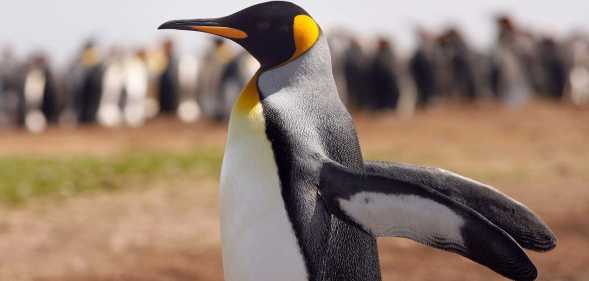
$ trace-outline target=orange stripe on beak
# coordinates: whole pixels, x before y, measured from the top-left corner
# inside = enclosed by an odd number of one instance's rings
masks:
[[[231,39],[244,39],[248,37],[247,33],[241,30],[233,28],[228,27],[210,26],[192,26],[191,28],[196,31],[199,31],[217,35]]]

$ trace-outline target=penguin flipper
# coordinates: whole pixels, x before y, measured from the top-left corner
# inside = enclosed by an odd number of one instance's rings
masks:
[[[333,162],[327,162],[321,167],[319,188],[322,198],[331,212],[342,219],[365,230],[375,236],[390,236],[407,238],[435,248],[457,253],[491,269],[508,278],[515,280],[536,280],[537,271],[534,265],[523,250],[510,235],[472,209],[451,199],[447,196],[433,189],[417,184],[363,171],[355,171]]]
[[[437,168],[423,167],[405,164],[374,161],[366,161],[365,166],[366,172],[410,183],[421,185],[435,190],[445,195],[454,201],[462,204],[474,210],[508,233],[524,248],[537,251],[547,251],[553,249],[556,245],[556,237],[547,225],[527,207],[490,186],[445,170]]]

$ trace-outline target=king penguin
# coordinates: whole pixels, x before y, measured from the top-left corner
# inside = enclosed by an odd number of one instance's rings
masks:
[[[318,24],[304,9],[290,2],[274,1],[255,5],[228,16],[219,18],[168,21],[158,28],[199,31],[217,35],[232,40],[247,50],[261,65],[236,102],[231,114],[220,182],[221,230],[224,274],[227,281],[337,281],[370,281],[381,280],[376,238],[384,236],[404,237],[432,247],[460,254],[512,280],[534,280],[537,276],[537,270],[522,248],[545,252],[555,247],[557,239],[544,222],[525,206],[489,186],[444,170],[396,163],[364,161],[356,132],[350,115],[339,98],[332,71],[330,53],[326,38]]]

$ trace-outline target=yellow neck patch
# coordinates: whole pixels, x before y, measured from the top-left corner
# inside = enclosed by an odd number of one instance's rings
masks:
[[[294,38],[296,49],[293,55],[290,60],[296,59],[309,49],[315,44],[318,39],[320,35],[320,31],[319,27],[315,21],[309,16],[305,15],[299,15],[294,18],[293,28]]]
[[[240,95],[234,107],[234,113],[247,118],[251,120],[257,120],[263,117],[262,107],[259,96],[257,85],[258,74],[256,74],[249,82],[245,88]]]

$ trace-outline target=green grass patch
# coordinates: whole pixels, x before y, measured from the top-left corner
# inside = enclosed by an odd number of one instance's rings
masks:
[[[47,196],[56,196],[69,197],[83,192],[119,190],[131,185],[135,186],[151,183],[155,181],[203,178],[212,178],[217,176],[220,168],[222,153],[221,149],[205,149],[186,152],[128,152],[106,157],[85,155],[81,156],[5,156],[0,158],[0,203],[15,205],[21,204],[32,198]]]

